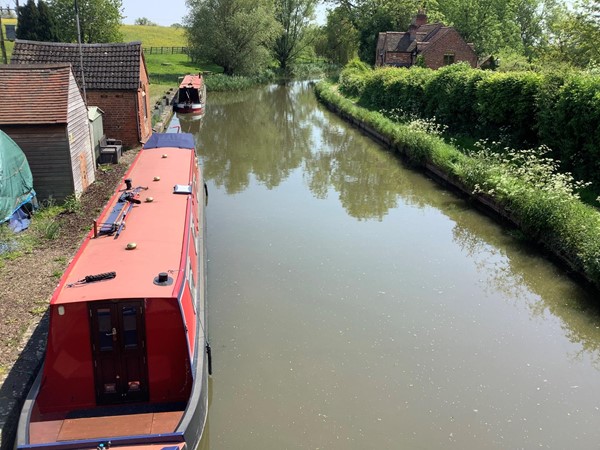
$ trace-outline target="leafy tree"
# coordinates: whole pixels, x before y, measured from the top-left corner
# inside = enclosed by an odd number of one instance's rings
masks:
[[[271,50],[276,39],[281,33],[281,27],[275,19],[269,0],[188,0],[189,14],[186,18],[186,31],[191,55],[194,60],[204,59],[223,67],[226,75],[258,73],[266,68],[271,60]]]
[[[581,44],[586,55],[589,60],[589,65],[595,65],[600,64],[600,48],[597,46],[600,41],[600,0],[582,0],[578,5],[578,11],[576,17],[577,28],[581,34]]]
[[[81,34],[81,41],[85,43],[97,43],[122,42],[122,35],[120,31],[120,26],[122,18],[122,0],[76,0],[78,6]],[[75,19],[75,13],[73,0],[51,0],[49,6],[57,25],[57,31],[59,39],[64,42],[77,42],[77,27]]]
[[[40,41],[51,42],[57,41],[58,39],[55,21],[49,8],[47,4],[42,0],[38,0],[37,8],[39,17],[38,38]]]
[[[407,31],[412,19],[424,2],[420,0],[333,0],[333,3],[346,12],[347,17],[359,34],[358,55],[364,61],[374,65],[378,33],[388,31]],[[429,0],[427,4],[428,14],[434,20],[439,18],[436,0]]]
[[[478,54],[491,54],[501,46],[515,48],[520,44],[520,32],[519,27],[514,19],[515,10],[514,1],[506,0],[488,0],[484,1],[474,0],[446,0],[439,3],[439,10],[444,17],[447,25],[455,26],[457,30],[466,41],[474,44]]]
[[[157,24],[149,19],[145,17],[141,17],[143,18],[138,18],[134,21],[134,25],[149,26],[157,26]]]
[[[547,42],[542,49],[540,61],[545,66],[567,66],[584,68],[596,66],[600,61],[600,49],[597,44],[600,38],[600,7],[598,1],[584,0],[576,4],[577,8],[572,10],[560,5],[553,10],[548,20]]]
[[[18,9],[18,25],[16,33],[16,37],[19,39],[40,41],[38,34],[39,26],[39,12],[34,0],[28,0],[25,6],[20,6]]]
[[[311,44],[307,31],[309,27],[310,22],[313,17],[317,0],[275,0],[275,18],[281,26],[282,31],[276,40],[273,51],[275,57],[281,70],[285,72],[288,70],[290,63],[294,62],[304,49]]]
[[[333,63],[344,65],[357,55],[358,45],[358,33],[348,15],[346,10],[340,7],[338,7],[328,13],[326,25],[322,28],[323,32],[323,39],[318,42],[317,53],[323,56]]]

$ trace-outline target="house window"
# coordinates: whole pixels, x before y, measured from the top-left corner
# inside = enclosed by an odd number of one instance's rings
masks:
[[[454,63],[455,61],[455,54],[453,53],[448,53],[444,54],[444,65],[450,65]]]

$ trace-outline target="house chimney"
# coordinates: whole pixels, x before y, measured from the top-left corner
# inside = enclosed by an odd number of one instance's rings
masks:
[[[418,26],[414,23],[411,23],[410,27],[409,25],[409,34],[410,40],[411,42],[415,40],[416,38],[416,34]]]
[[[417,14],[414,22],[417,27],[419,27],[426,24],[427,22],[427,16],[424,9],[420,7]]]

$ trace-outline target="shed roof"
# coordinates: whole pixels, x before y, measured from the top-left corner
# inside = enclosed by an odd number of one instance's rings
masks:
[[[140,83],[141,65],[145,66],[142,49],[142,45],[140,41],[127,43],[81,44],[83,58],[84,74],[86,89],[95,90],[138,90]],[[16,39],[11,60],[11,64],[52,63],[71,63],[77,83],[81,86],[80,54],[78,44],[30,41]]]
[[[47,64],[45,65],[0,65],[0,117],[0,124],[38,124],[67,123],[67,116],[69,96],[69,82],[71,67],[67,64]]]
[[[89,106],[88,109],[88,120],[93,121],[104,114],[103,110],[96,106]]]

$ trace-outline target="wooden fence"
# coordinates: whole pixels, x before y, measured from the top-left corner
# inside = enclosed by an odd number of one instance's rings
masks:
[[[144,47],[144,54],[188,54],[188,47]]]

